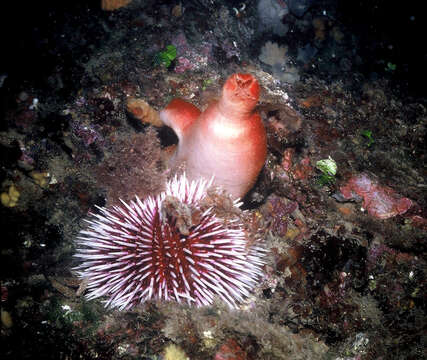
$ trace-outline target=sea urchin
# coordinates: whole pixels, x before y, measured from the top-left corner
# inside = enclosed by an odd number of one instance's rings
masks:
[[[249,293],[256,283],[261,273],[263,250],[257,246],[248,246],[244,230],[237,219],[225,222],[216,215],[212,207],[201,210],[200,205],[212,183],[202,179],[189,182],[183,174],[167,183],[166,190],[155,197],[149,197],[142,202],[137,196],[133,201],[109,208],[98,208],[100,213],[91,215],[88,229],[81,231],[77,241],[79,247],[75,256],[82,259],[82,263],[76,268],[77,274],[87,282],[88,294],[89,299],[105,296],[109,298],[105,305],[126,309],[149,300],[169,300],[199,306],[212,304],[215,297],[219,297],[231,307],[236,307]],[[233,206],[238,207],[239,203],[235,202]]]

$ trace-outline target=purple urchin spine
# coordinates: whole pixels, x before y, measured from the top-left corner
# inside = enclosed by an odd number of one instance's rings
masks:
[[[100,214],[91,214],[87,229],[81,231],[77,239],[79,247],[75,255],[83,262],[75,269],[78,275],[87,282],[88,300],[104,296],[108,297],[106,306],[127,309],[150,300],[161,300],[181,302],[196,306],[211,305],[217,296],[233,308],[247,297],[262,275],[264,250],[257,246],[248,246],[245,232],[237,219],[228,222],[228,227],[214,213],[212,208],[205,210],[200,216],[197,224],[189,228],[188,234],[184,235],[178,230],[175,219],[162,215],[162,204],[167,196],[172,196],[185,205],[196,207],[205,196],[212,182],[201,179],[189,182],[184,174],[167,183],[165,191],[155,197],[149,197],[142,202],[138,197],[128,203],[121,201],[121,205],[108,208],[98,207]],[[240,203],[235,201],[234,206],[239,207]]]

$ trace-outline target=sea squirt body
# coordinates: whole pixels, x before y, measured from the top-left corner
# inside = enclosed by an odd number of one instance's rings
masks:
[[[160,114],[160,119],[174,130],[178,137],[179,141],[176,151],[171,160],[171,167],[175,168],[184,164],[187,176],[191,179],[196,179],[201,177],[209,179],[214,176],[215,184],[225,189],[235,197],[243,197],[253,186],[265,162],[267,150],[265,129],[259,115],[255,110],[259,97],[260,88],[258,82],[252,75],[236,73],[230,76],[224,85],[220,99],[210,104],[204,112],[200,112],[195,106],[180,99],[174,99]]]

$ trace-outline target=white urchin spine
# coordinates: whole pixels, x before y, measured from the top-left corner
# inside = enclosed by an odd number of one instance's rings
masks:
[[[106,305],[126,309],[151,299],[182,302],[199,306],[210,305],[217,296],[231,307],[235,307],[248,295],[262,274],[264,249],[256,246],[247,248],[245,232],[235,219],[232,229],[226,228],[210,209],[203,212],[197,225],[193,227],[187,236],[180,234],[173,222],[162,222],[160,209],[166,196],[173,196],[185,204],[195,206],[205,197],[207,189],[212,185],[212,181],[201,180],[189,182],[184,174],[167,183],[165,191],[155,197],[149,197],[142,202],[138,197],[128,203],[122,201],[120,206],[114,206],[110,208],[98,208],[101,213],[92,215],[92,219],[87,221],[89,225],[87,230],[82,230],[77,239],[78,248],[76,256],[83,261],[76,269],[79,276],[88,282],[88,300],[107,295]],[[242,204],[235,200],[234,206],[238,207]]]

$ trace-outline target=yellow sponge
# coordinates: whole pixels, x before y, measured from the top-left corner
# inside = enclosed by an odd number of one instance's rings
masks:
[[[16,206],[19,198],[20,194],[15,185],[11,185],[8,190],[7,192],[3,192],[0,196],[2,204],[7,207],[12,207]]]
[[[165,349],[164,352],[164,360],[189,360],[189,359],[183,350],[179,347],[173,344],[169,344]]]

